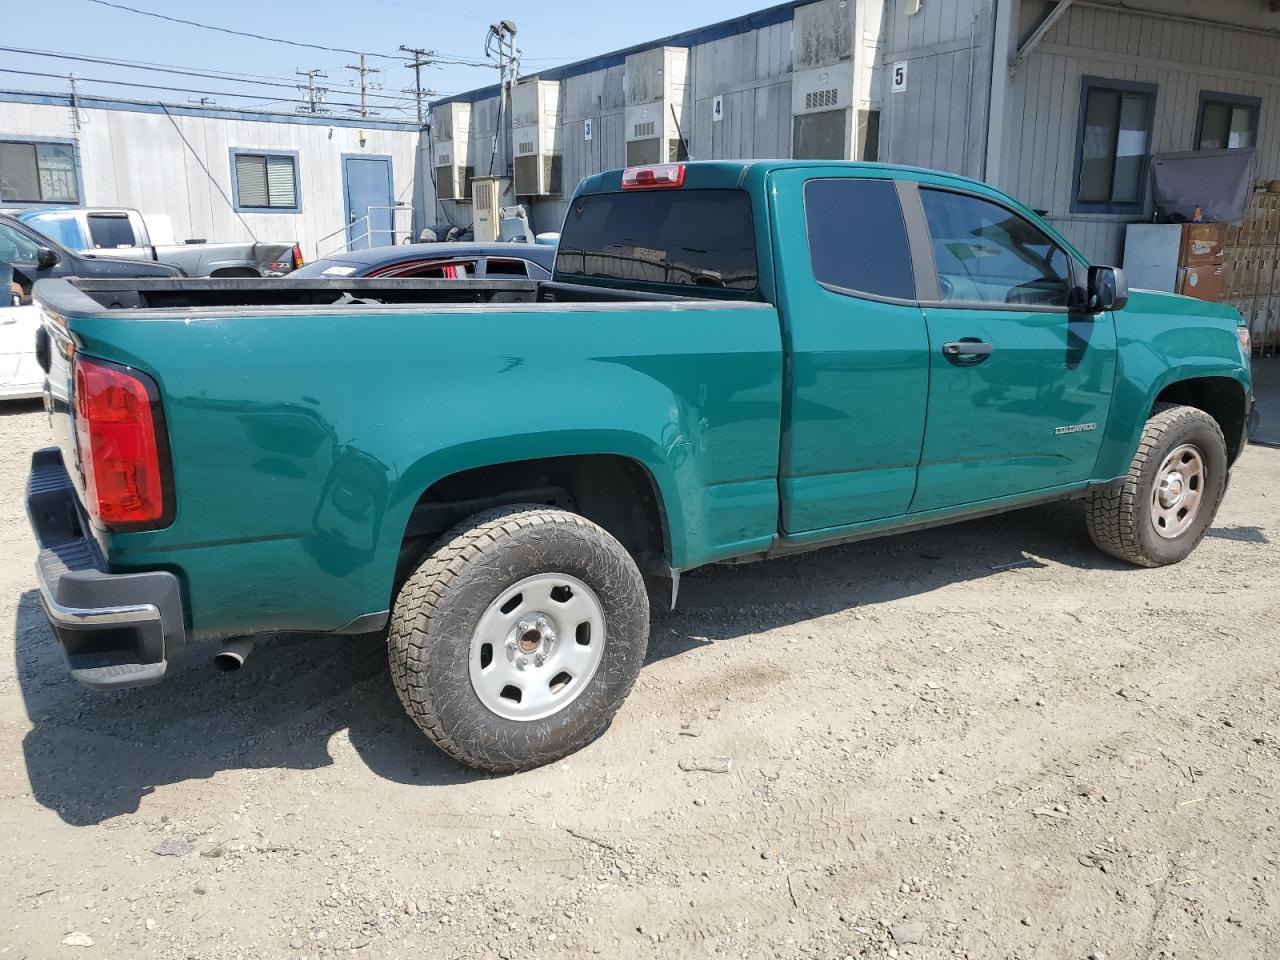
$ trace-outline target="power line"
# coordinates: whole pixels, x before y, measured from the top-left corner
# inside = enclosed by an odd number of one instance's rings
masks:
[[[42,57],[93,63],[121,68],[187,76],[224,82],[246,83],[264,87],[276,87],[286,89],[295,89],[297,85],[272,79],[247,79],[260,75],[245,74],[220,76],[217,71],[209,72],[165,65],[153,64],[50,51],[37,51],[14,47],[0,46],[0,52],[5,52]],[[400,99],[393,95],[371,92],[368,96],[391,100]]]
[[[362,55],[389,60],[402,60],[402,57],[373,53],[363,54],[358,50],[335,47],[274,37],[217,26],[140,9],[107,0],[87,0],[92,3],[107,7],[167,21],[237,36],[299,47],[353,55]]]
[[[40,50],[26,47],[13,47],[0,45],[0,51],[25,55],[77,60],[133,69],[147,69],[173,73],[187,73],[196,68],[182,67],[171,64],[80,54],[75,54],[59,51]],[[264,75],[206,68],[192,74],[215,79],[238,80],[242,78],[271,81],[288,80],[289,76],[275,75]]]
[[[218,97],[229,97],[253,100],[261,99],[261,93],[238,93],[197,89],[123,81],[108,80],[76,76],[77,82],[107,84],[177,93],[185,93]],[[0,68],[1,73],[66,80],[66,75],[53,73],[20,70],[11,68]],[[305,105],[306,101],[298,99],[281,99],[277,102]],[[345,106],[354,109],[358,108],[357,104],[343,102],[335,105]]]

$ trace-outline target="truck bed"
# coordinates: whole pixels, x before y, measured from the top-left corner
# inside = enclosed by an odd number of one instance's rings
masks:
[[[242,312],[260,314],[265,307],[273,312],[316,312],[317,308],[350,312],[387,307],[420,308],[440,304],[494,304],[648,302],[707,305],[713,300],[550,281],[479,279],[321,279],[203,278],[106,280],[73,278],[40,281],[34,294],[45,307],[62,316],[91,317],[110,311],[215,311],[222,317]]]

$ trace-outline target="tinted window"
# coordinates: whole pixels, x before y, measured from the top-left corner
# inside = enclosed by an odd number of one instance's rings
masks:
[[[491,277],[503,277],[528,278],[528,273],[524,260],[514,260],[491,258],[486,261],[486,276]]]
[[[136,242],[131,224],[126,216],[89,214],[87,218],[92,247],[100,249],[110,249],[135,246]]]
[[[644,190],[582,196],[576,200],[565,221],[555,265],[558,275],[670,286],[692,286],[747,291],[757,288],[757,262],[750,198],[744,191],[711,189]]]
[[[894,183],[886,180],[828,179],[810,181],[805,184],[805,209],[811,261],[815,278],[820,282],[859,292],[900,299],[915,299],[914,280],[906,231]]]
[[[996,204],[968,195],[925,189],[919,191],[928,223],[942,300],[1065,307],[1071,285],[1069,258],[1045,233],[1021,217]]]
[[[428,279],[461,279],[474,275],[474,261],[451,261],[446,263],[436,262],[425,264],[415,263],[407,266],[377,271],[372,275],[390,277]]]

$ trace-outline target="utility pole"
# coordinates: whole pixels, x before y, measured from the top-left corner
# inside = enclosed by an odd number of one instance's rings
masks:
[[[367,78],[369,74],[382,72],[377,68],[371,68],[366,65],[366,55],[362,53],[359,58],[359,66],[349,64],[344,68],[358,72],[360,85],[360,100],[359,115],[363,118],[372,115],[367,106],[367,96],[369,84]]]
[[[417,110],[417,119],[419,127],[422,127],[424,120],[424,93],[421,83],[421,68],[431,65],[433,61],[429,59],[434,52],[401,45],[399,49],[406,53],[412,54],[414,59],[405,66],[414,70],[415,78],[414,94]]]
[[[500,126],[503,115],[510,117],[512,86],[517,76],[519,64],[519,52],[515,46],[516,25],[510,20],[503,20],[491,24],[486,36],[485,51],[486,56],[496,58],[500,75],[501,97],[499,108]],[[498,154],[499,139],[495,136],[491,153],[489,175],[493,176]],[[509,121],[505,124],[509,138],[514,135]],[[509,157],[514,159],[514,143],[512,142]]]
[[[305,71],[297,70],[294,74],[308,78],[306,85],[297,84],[297,89],[302,92],[305,98],[305,103],[297,106],[298,112],[306,112],[312,114],[316,114],[328,112],[328,110],[320,106],[328,92],[328,88],[316,86],[316,78],[327,79],[327,74],[317,68]]]

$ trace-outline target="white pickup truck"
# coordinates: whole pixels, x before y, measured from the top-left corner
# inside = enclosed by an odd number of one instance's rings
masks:
[[[69,208],[37,208],[13,211],[13,215],[44,235],[73,251],[102,256],[162,262],[178,266],[190,277],[280,277],[303,265],[301,249],[296,242],[243,242],[215,243],[193,240],[155,244],[152,240],[172,240],[172,227],[167,217],[150,217],[153,229],[149,229],[147,219],[135,208],[73,207]]]

